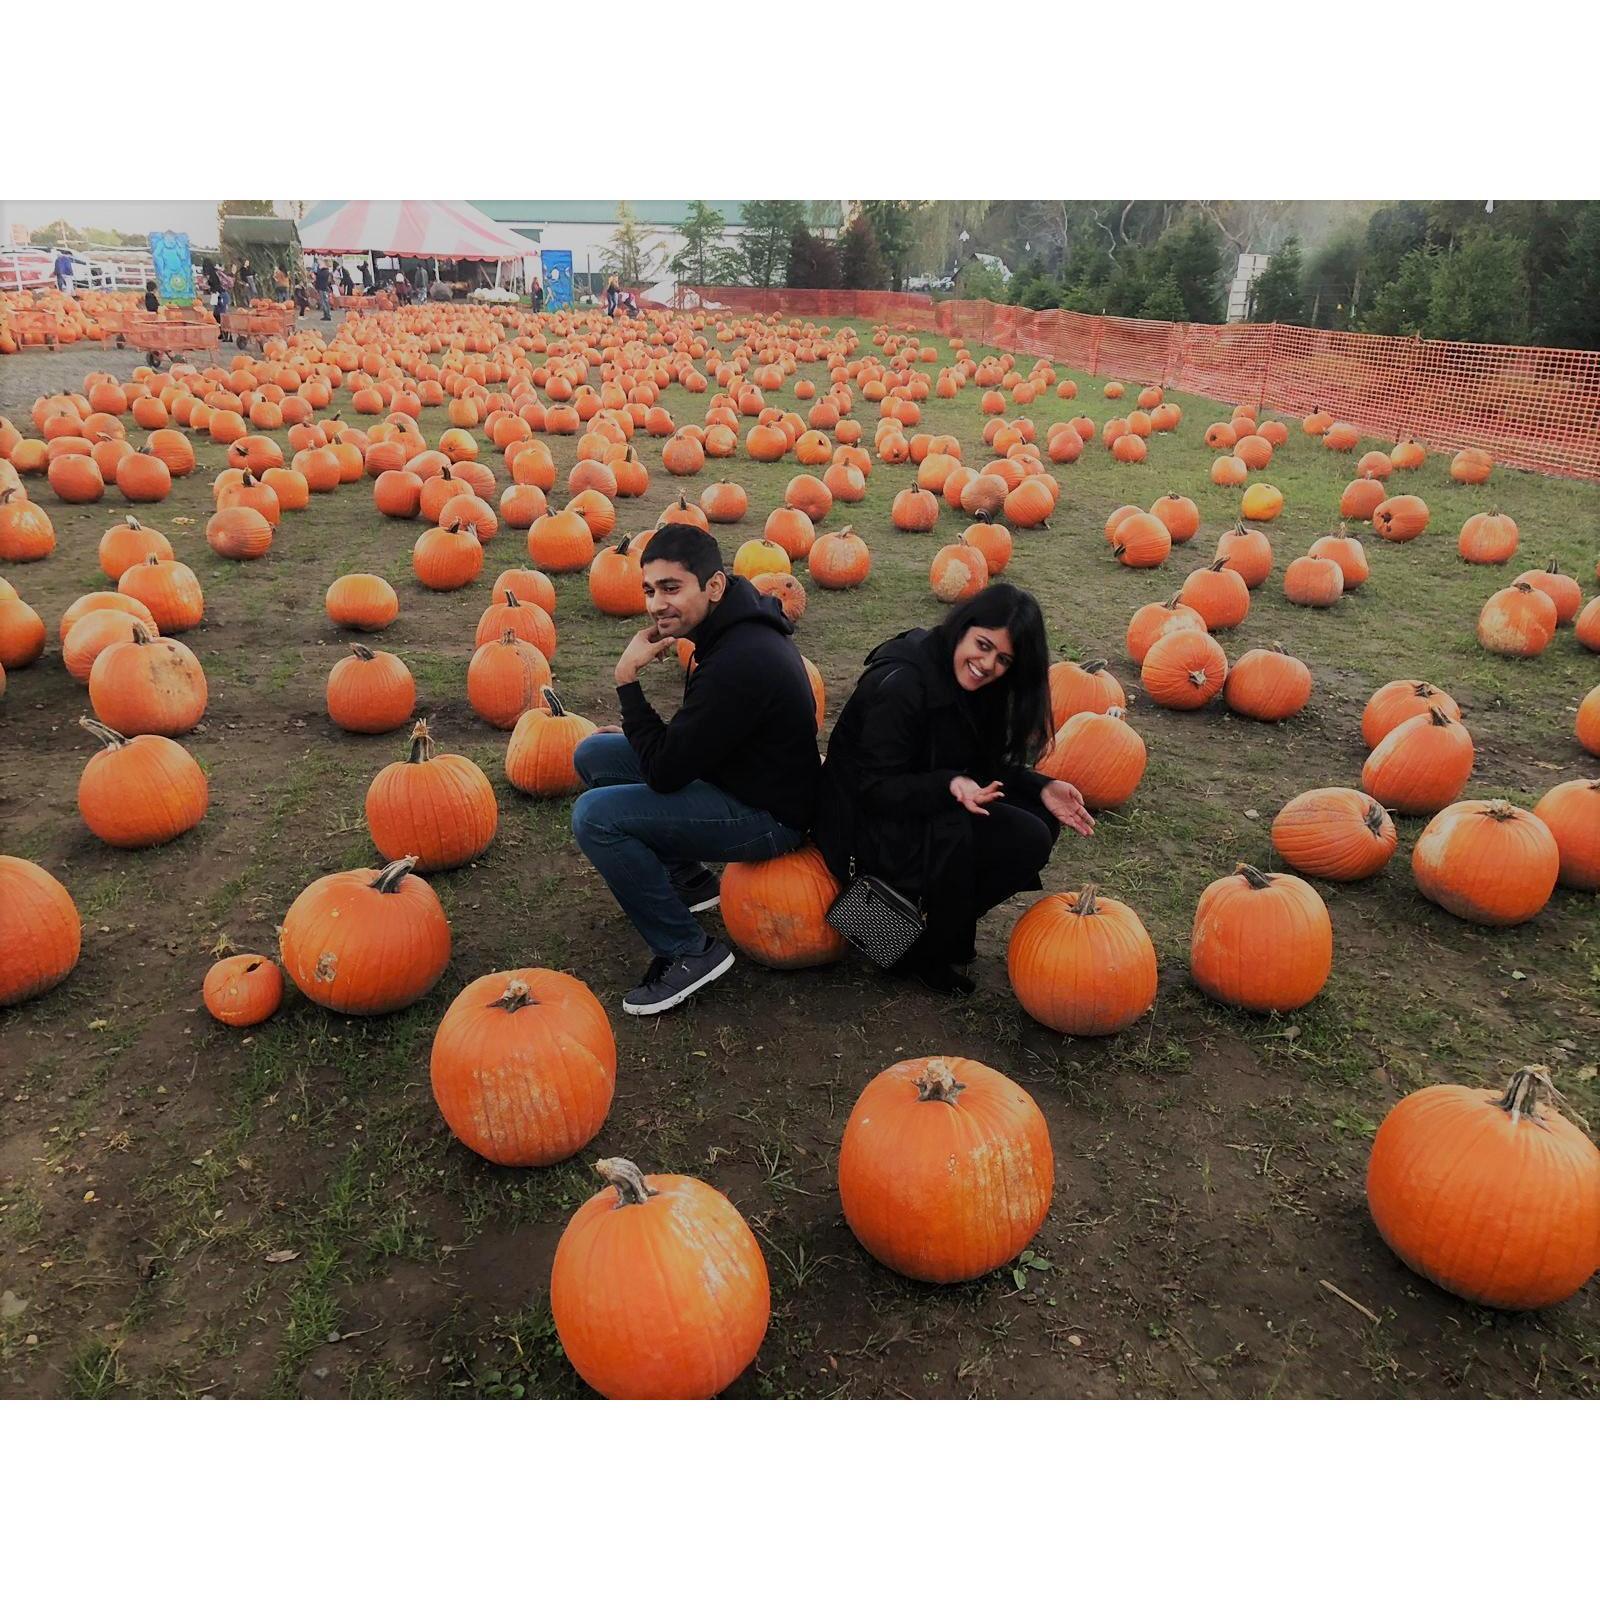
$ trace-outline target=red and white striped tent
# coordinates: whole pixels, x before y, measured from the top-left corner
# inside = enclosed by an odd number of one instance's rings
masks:
[[[466,202],[411,200],[351,201],[345,202],[324,218],[300,228],[301,249],[310,254],[356,254],[375,252],[383,255],[427,258],[506,261],[538,256],[538,246]]]

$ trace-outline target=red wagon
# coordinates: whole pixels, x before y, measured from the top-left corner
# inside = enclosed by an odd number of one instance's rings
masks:
[[[252,339],[258,344],[269,338],[289,336],[294,331],[296,312],[291,301],[280,305],[248,307],[233,309],[224,314],[222,326],[241,349],[246,348]]]
[[[119,337],[119,342],[133,348],[164,356],[182,353],[216,349],[221,332],[216,323],[197,314],[190,314],[180,318],[165,318],[160,316],[130,314]]]

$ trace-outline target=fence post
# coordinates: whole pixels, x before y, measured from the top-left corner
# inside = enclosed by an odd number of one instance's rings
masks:
[[[1099,356],[1104,325],[1104,316],[1096,317],[1094,337],[1091,353],[1089,371],[1091,376],[1099,376]]]

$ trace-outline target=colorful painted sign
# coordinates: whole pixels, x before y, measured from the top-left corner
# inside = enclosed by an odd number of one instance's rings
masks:
[[[163,303],[184,306],[194,305],[196,297],[195,282],[189,236],[185,233],[166,231],[149,234],[158,297]]]
[[[544,304],[547,309],[571,307],[573,302],[572,254],[570,250],[558,250],[544,249],[541,254],[543,272],[542,279],[545,293]]]

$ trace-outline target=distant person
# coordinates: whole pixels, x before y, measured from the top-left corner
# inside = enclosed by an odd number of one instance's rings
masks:
[[[155,279],[146,279],[143,303],[146,313],[155,314],[159,312],[160,306],[157,291],[157,285]]]
[[[530,297],[532,308],[535,313],[542,311],[544,296],[544,291],[541,279],[536,275],[531,281],[530,290]]]
[[[339,270],[340,291],[347,296],[353,295],[355,291],[355,283],[347,263],[341,263]]]
[[[238,298],[242,306],[247,307],[257,298],[258,288],[252,265],[245,263],[237,279],[238,291]]]
[[[605,307],[606,316],[614,316],[621,292],[618,277],[614,274],[608,278],[604,291]]]
[[[57,290],[63,294],[71,294],[73,275],[73,259],[70,252],[64,248],[59,251],[54,263],[53,273]]]
[[[419,262],[415,270],[413,286],[419,298],[426,295],[429,281],[427,268],[425,263]]]
[[[297,317],[304,317],[309,312],[310,298],[309,282],[304,271],[295,274],[293,288],[293,298]]]
[[[314,286],[323,321],[331,321],[331,306],[330,297],[334,276],[325,261],[321,261],[316,268],[313,279]]]
[[[371,264],[369,258],[362,258],[359,264],[359,269],[362,281],[362,293],[367,294],[372,293],[374,286],[374,279]]]
[[[411,283],[402,272],[397,272],[394,277],[390,286],[398,303],[403,306],[408,305],[412,302],[414,292]]]
[[[291,281],[288,273],[284,267],[280,266],[275,269],[273,274],[274,298],[279,302],[287,301],[290,297]]]

